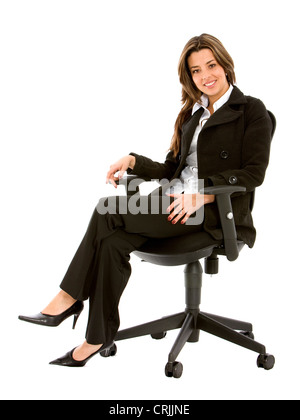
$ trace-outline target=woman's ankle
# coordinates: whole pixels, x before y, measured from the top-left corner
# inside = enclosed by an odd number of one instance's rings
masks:
[[[62,301],[66,303],[67,304],[73,305],[77,300],[73,298],[73,297],[63,290],[60,290],[60,291],[56,297],[62,299]]]
[[[49,304],[43,309],[42,313],[46,315],[58,315],[62,313],[70,307],[76,302],[76,299],[75,299],[67,293],[65,291],[61,290]]]
[[[76,348],[73,353],[73,359],[79,361],[85,360],[86,358],[90,356],[94,353],[98,351],[102,346],[102,344],[97,345],[93,345],[89,344],[85,341],[85,342]]]

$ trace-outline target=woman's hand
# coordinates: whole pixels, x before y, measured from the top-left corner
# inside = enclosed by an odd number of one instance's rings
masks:
[[[110,166],[110,169],[107,174],[106,179],[106,183],[111,183],[117,189],[117,185],[115,181],[121,179],[128,168],[133,169],[135,165],[137,159],[133,156],[129,155],[122,158],[114,164]],[[119,172],[117,177],[116,174],[117,172]]]
[[[204,204],[212,203],[215,199],[215,195],[206,195],[198,193],[193,194],[167,194],[171,197],[174,197],[174,200],[167,210],[170,214],[168,220],[175,224],[181,219],[181,224],[185,224],[191,215],[201,208]]]

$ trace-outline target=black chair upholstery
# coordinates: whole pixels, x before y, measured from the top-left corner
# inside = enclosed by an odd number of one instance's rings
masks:
[[[258,353],[257,366],[268,370],[273,368],[275,361],[274,357],[266,352],[266,347],[254,340],[253,328],[250,323],[231,319],[211,314],[200,312],[202,277],[203,269],[199,260],[205,259],[204,271],[208,274],[218,274],[218,256],[226,256],[229,261],[236,260],[245,243],[237,239],[230,198],[231,194],[238,191],[245,191],[245,188],[237,186],[219,186],[206,188],[205,194],[215,194],[222,226],[223,239],[219,241],[214,240],[208,233],[202,232],[186,235],[175,240],[171,239],[160,240],[150,239],[140,250],[133,252],[141,259],[152,264],[167,266],[185,265],[184,271],[186,306],[185,310],[177,314],[167,316],[157,320],[117,332],[116,341],[150,334],[155,339],[164,338],[168,330],[180,329],[179,334],[169,354],[168,361],[165,367],[165,376],[178,378],[182,376],[183,367],[181,363],[176,360],[186,342],[199,342],[199,334],[202,330]],[[128,184],[133,177],[128,176],[122,183],[126,185],[128,194],[138,193],[138,185],[135,191],[128,191]],[[273,123],[273,135],[276,125],[276,120],[272,113],[269,113]],[[254,201],[254,192],[253,194],[252,206]]]
[[[186,264],[208,257],[212,254],[213,249],[221,245],[223,241],[215,241],[207,232],[200,232],[200,233],[184,235],[179,239],[169,238],[171,239],[150,240],[139,250],[133,253],[143,260],[153,264],[168,266],[174,266]]]

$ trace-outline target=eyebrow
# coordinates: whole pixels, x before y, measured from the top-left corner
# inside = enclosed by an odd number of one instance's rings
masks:
[[[205,64],[207,65],[216,60],[213,59],[209,61]],[[197,68],[201,66],[197,65],[195,66],[190,67],[190,69]]]

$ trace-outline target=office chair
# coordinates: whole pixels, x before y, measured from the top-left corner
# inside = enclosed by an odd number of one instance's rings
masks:
[[[141,260],[157,265],[168,266],[185,265],[184,271],[186,308],[183,312],[165,317],[151,322],[123,330],[118,332],[115,341],[147,335],[151,335],[155,339],[160,339],[165,337],[167,331],[177,329],[181,330],[169,354],[168,361],[165,367],[165,373],[167,377],[181,378],[184,366],[176,359],[186,342],[198,342],[200,330],[204,331],[258,353],[257,366],[266,370],[273,369],[275,362],[274,356],[267,353],[265,346],[254,340],[253,328],[250,323],[227,318],[221,316],[200,312],[202,277],[203,269],[199,260],[205,259],[205,274],[218,274],[218,255],[226,256],[229,261],[235,261],[245,244],[237,238],[230,196],[235,192],[243,192],[247,190],[243,187],[232,185],[206,187],[202,193],[215,195],[220,217],[224,240],[216,241],[206,232],[184,235],[177,240],[171,239],[149,239],[142,248],[134,252]],[[132,195],[139,192],[138,184],[144,180],[137,181],[137,177],[128,175],[125,179],[120,181],[127,189],[127,194]],[[276,126],[275,116],[269,112],[273,125],[272,137]],[[134,178],[136,187],[132,192],[128,186]],[[110,356],[109,352],[103,352],[102,356],[106,357]],[[254,200],[254,191],[252,201],[252,211]],[[117,350],[114,346],[114,355]]]

